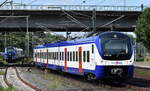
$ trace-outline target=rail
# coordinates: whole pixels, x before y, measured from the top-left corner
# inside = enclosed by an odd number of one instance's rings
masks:
[[[1,6],[0,9],[1,10],[41,10],[39,11],[44,10],[50,10],[48,11],[54,10],[58,11],[63,10],[70,11],[74,10],[75,11],[92,11],[94,9],[97,11],[141,11],[143,10],[141,6],[106,6],[102,5],[104,6],[96,5],[3,5],[5,6]],[[147,7],[142,7],[145,8]]]

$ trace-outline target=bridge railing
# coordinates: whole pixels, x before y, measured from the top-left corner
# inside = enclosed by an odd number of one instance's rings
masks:
[[[13,6],[9,5],[3,5],[5,6],[1,6],[0,9],[1,10],[54,10],[58,11],[63,10],[70,11],[74,10],[75,11],[92,11],[94,9],[97,11],[142,11],[142,8],[139,6],[106,6],[90,5],[11,5]]]

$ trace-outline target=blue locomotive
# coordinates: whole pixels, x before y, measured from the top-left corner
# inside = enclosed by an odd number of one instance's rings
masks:
[[[6,47],[4,52],[3,55],[4,60],[5,60],[10,63],[13,63],[20,59],[24,58],[24,56],[23,49],[18,48],[14,47]]]
[[[49,69],[56,70],[60,70],[60,71],[78,75],[82,75],[86,77],[88,80],[99,79],[113,79],[117,80],[118,79],[125,80],[133,77],[133,72],[134,66],[133,68],[134,56],[134,51],[132,42],[130,38],[126,35],[122,33],[116,32],[106,32],[99,34],[99,35],[86,38],[79,39],[68,41],[53,43],[49,43],[41,45],[36,46],[34,49],[34,61],[37,66],[42,66]]]

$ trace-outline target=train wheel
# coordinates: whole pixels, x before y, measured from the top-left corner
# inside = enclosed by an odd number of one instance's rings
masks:
[[[88,74],[87,73],[86,78],[88,81],[92,81],[96,80],[96,76],[93,74]]]

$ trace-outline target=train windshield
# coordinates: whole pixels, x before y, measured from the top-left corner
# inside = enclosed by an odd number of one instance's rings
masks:
[[[129,40],[129,38],[124,36],[119,36],[116,35],[112,36],[102,37],[102,55],[103,59],[108,60],[127,60],[131,58],[131,46]]]
[[[7,48],[7,52],[12,52],[13,50],[13,48]]]

